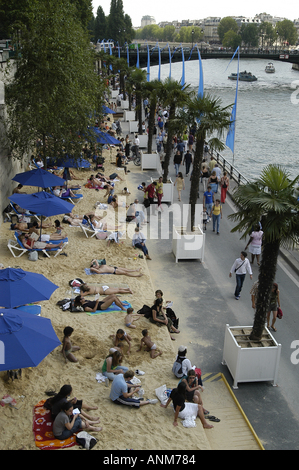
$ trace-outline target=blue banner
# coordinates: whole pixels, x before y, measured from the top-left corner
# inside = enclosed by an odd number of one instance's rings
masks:
[[[128,42],[127,45],[127,62],[128,66],[130,66],[129,57],[129,51]]]
[[[147,44],[147,82],[150,82],[150,55],[148,42]]]
[[[137,60],[136,67],[139,68],[140,68],[139,57],[139,51],[138,44],[136,44],[137,48]]]
[[[171,57],[171,52],[170,47],[168,42],[167,47],[168,45],[169,57],[169,62],[170,66],[169,75],[169,79],[171,79],[171,64],[172,66]]]
[[[182,73],[181,84],[183,90],[185,87],[185,64],[184,51],[182,46],[181,45],[182,55]]]
[[[196,44],[198,54],[199,66],[199,84],[198,93],[198,97],[203,98],[204,92],[204,82],[203,73],[202,62],[200,52],[197,45]]]
[[[238,51],[238,57],[237,78],[237,83],[236,87],[235,102],[232,111],[230,119],[231,123],[227,134],[226,142],[226,146],[230,148],[234,156],[235,135],[236,122],[237,102],[238,92],[239,72],[239,47],[238,47],[233,56],[233,57],[230,62],[232,61],[237,51]]]
[[[161,81],[161,52],[160,47],[158,41],[157,43],[158,50],[159,60],[159,67],[158,76],[158,80]]]

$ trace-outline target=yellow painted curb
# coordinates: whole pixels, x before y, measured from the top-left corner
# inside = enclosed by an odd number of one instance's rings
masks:
[[[254,430],[246,415],[243,410],[241,406],[230,387],[224,375],[221,372],[222,379],[230,393],[237,406],[243,417],[253,436],[261,450],[265,450],[260,440]]]

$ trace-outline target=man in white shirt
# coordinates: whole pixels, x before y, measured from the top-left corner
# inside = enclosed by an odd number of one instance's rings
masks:
[[[137,134],[136,133],[134,141],[135,149],[135,155],[138,156],[139,150],[140,141]]]
[[[250,279],[252,279],[252,271],[250,263],[247,257],[247,252],[243,251],[242,250],[240,258],[237,258],[233,264],[229,274],[229,277],[231,277],[233,272],[235,272],[236,276],[236,287],[234,295],[236,300],[239,300],[241,291],[242,289],[246,274],[247,271],[250,275]]]
[[[147,248],[145,244],[146,239],[144,235],[137,226],[135,229],[135,232],[132,239],[132,246],[136,248],[138,248],[142,250],[146,258],[146,259],[151,260],[150,256],[149,256]]]

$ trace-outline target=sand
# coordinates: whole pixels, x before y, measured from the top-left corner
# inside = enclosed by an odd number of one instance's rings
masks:
[[[58,255],[55,259],[52,254],[50,259],[42,257],[36,262],[29,261],[26,253],[20,258],[13,258],[7,247],[8,238],[13,238],[8,223],[3,223],[0,229],[0,261],[6,267],[20,267],[25,270],[42,273],[59,287],[53,294],[50,300],[42,302],[42,316],[50,319],[58,337],[62,340],[64,327],[71,325],[74,329],[72,343],[82,348],[76,355],[78,363],[65,363],[59,346],[35,368],[23,370],[22,378],[13,382],[7,380],[6,372],[0,372],[0,399],[7,393],[16,399],[18,409],[8,407],[0,407],[0,449],[36,449],[32,430],[33,406],[46,397],[45,391],[49,389],[58,391],[63,384],[71,384],[73,388],[73,395],[87,403],[98,406],[98,411],[93,412],[95,416],[100,416],[102,432],[93,434],[100,440],[96,448],[106,450],[123,450],[127,449],[142,450],[188,450],[211,449],[206,433],[213,431],[203,429],[198,419],[196,428],[187,429],[180,424],[176,429],[173,425],[173,411],[170,406],[166,411],[159,404],[143,406],[138,410],[127,407],[118,407],[109,400],[109,388],[95,379],[112,344],[109,335],[115,333],[118,328],[124,328],[132,337],[132,352],[130,356],[125,355],[123,364],[133,370],[140,369],[146,373],[140,379],[147,398],[155,398],[155,388],[165,384],[169,387],[174,387],[178,384],[171,371],[172,366],[180,340],[177,334],[175,343],[171,341],[166,327],[157,327],[144,318],[137,321],[135,330],[126,328],[124,324],[125,312],[111,313],[90,316],[83,312],[78,313],[64,312],[56,305],[57,301],[70,296],[69,280],[79,277],[88,282],[112,286],[129,286],[134,294],[120,295],[121,299],[129,301],[136,312],[143,304],[152,305],[154,298],[154,290],[159,288],[151,278],[147,266],[147,259],[133,258],[141,252],[132,248],[130,238],[126,238],[121,245],[111,244],[107,247],[107,241],[93,238],[87,239],[81,229],[62,224],[70,242],[65,250],[67,257]],[[87,276],[84,271],[94,257],[106,259],[107,264],[134,269],[141,267],[144,275],[138,278],[124,276],[102,275]],[[96,191],[82,187],[83,201],[75,206],[73,213],[83,214],[94,210],[96,201],[106,202],[103,197],[104,190]],[[137,352],[141,337],[141,330],[148,327],[151,338],[163,352],[162,356],[152,360],[148,352]],[[110,153],[106,152],[105,174],[109,175],[115,171],[115,166],[107,163],[110,159]],[[73,171],[82,179],[78,182],[83,185],[92,171]],[[129,181],[117,183],[115,193],[120,195],[124,186],[130,187]],[[127,202],[133,202],[135,188],[127,198]],[[35,188],[26,187],[26,192],[34,192]],[[50,218],[53,223],[56,218],[62,220],[62,216]],[[77,445],[70,450],[78,449]]]

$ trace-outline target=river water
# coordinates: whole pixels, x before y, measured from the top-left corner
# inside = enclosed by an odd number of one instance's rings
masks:
[[[263,167],[270,163],[280,163],[293,177],[299,174],[299,168],[297,164],[298,154],[299,108],[299,71],[292,70],[292,64],[275,61],[274,64],[276,71],[273,75],[265,73],[265,66],[269,62],[265,59],[256,59],[240,60],[240,71],[250,71],[259,79],[253,83],[239,82],[235,142],[234,166],[245,176],[249,179],[258,177]],[[237,61],[236,57],[226,70],[230,60],[224,59],[212,59],[202,60],[205,92],[221,98],[223,105],[234,104],[237,83],[228,79],[228,75],[233,72],[237,72]],[[185,65],[185,81],[197,89],[199,81],[199,66],[197,61],[187,61]],[[182,75],[182,63],[174,63],[171,72],[173,79],[180,80]],[[169,76],[169,65],[163,65],[161,69],[161,79],[163,80]],[[232,151],[228,148],[221,153],[231,164],[233,160]],[[158,67],[151,67],[151,79],[158,78]]]

